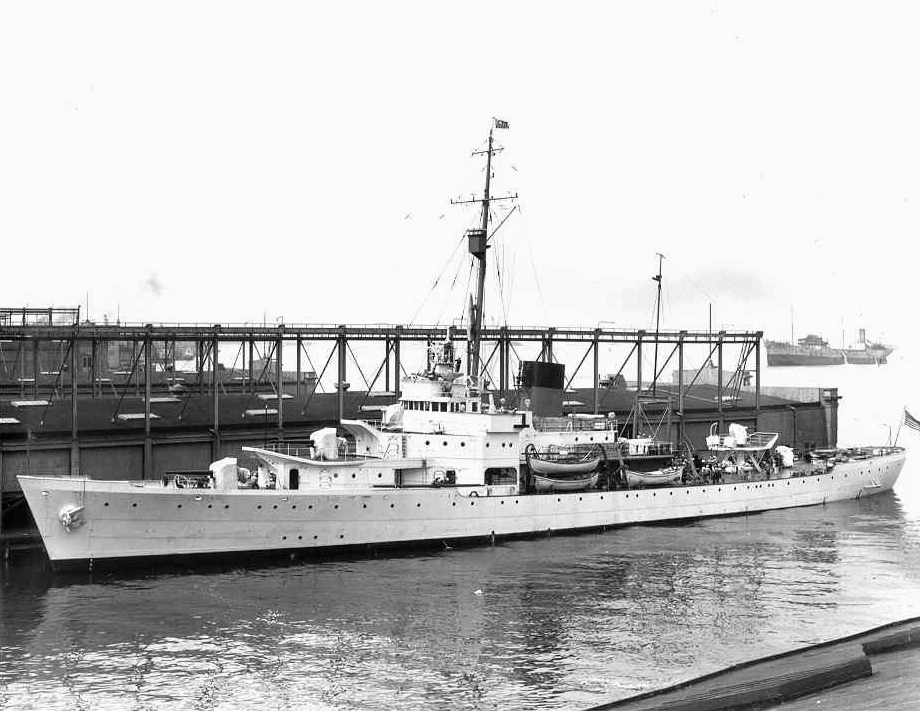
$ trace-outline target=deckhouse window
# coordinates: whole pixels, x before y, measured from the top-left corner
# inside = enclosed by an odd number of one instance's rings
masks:
[[[477,412],[478,410],[478,403],[474,403],[471,403],[472,410],[473,412]]]

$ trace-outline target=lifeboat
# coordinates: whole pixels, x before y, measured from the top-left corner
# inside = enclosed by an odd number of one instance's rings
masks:
[[[684,470],[684,466],[672,466],[656,470],[645,472],[640,472],[627,469],[625,472],[626,480],[630,487],[645,487],[664,486],[676,483],[680,483]]]
[[[539,453],[533,445],[528,445],[525,451],[528,466],[533,475],[534,485],[537,491],[571,491],[585,489],[595,486],[599,475],[598,468],[604,455],[603,449],[595,446],[586,452],[573,452],[569,450],[555,449]]]

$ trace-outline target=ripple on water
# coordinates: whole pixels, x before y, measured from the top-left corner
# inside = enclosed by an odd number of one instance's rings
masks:
[[[0,703],[4,710],[97,708],[216,709],[332,708],[377,709],[386,704],[406,709],[579,708],[682,680],[730,664],[920,614],[920,511],[900,492],[867,500],[671,526],[633,527],[605,532],[422,554],[118,580],[114,578],[65,584],[35,575],[16,575],[15,565],[4,573],[0,627]]]

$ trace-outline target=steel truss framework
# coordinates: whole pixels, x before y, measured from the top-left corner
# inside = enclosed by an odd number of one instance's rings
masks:
[[[113,421],[129,388],[144,395],[145,462],[150,462],[150,435],[152,370],[156,361],[166,370],[170,358],[175,365],[177,343],[195,343],[195,382],[190,392],[210,393],[213,403],[212,434],[219,444],[219,399],[226,386],[219,374],[218,349],[222,345],[238,344],[231,372],[242,362],[239,391],[253,393],[267,382],[277,398],[277,436],[284,434],[283,381],[283,345],[296,343],[296,395],[305,397],[300,411],[303,416],[335,357],[334,375],[338,417],[344,417],[350,359],[365,386],[365,400],[381,384],[384,392],[397,394],[400,373],[404,373],[401,345],[447,339],[469,342],[465,327],[443,326],[282,324],[278,326],[178,324],[57,325],[7,322],[0,325],[0,386],[39,396],[39,354],[42,344],[53,344],[60,358],[47,373],[52,376],[49,400],[68,394],[72,404],[72,445],[77,449],[77,396],[82,388],[85,396],[99,397],[107,383],[118,398]],[[638,389],[655,393],[666,367],[676,361],[678,376],[676,409],[680,439],[683,435],[684,399],[706,366],[701,366],[689,382],[684,382],[686,347],[708,348],[707,364],[713,362],[718,371],[716,405],[721,421],[724,401],[737,394],[750,357],[753,353],[755,419],[760,409],[760,331],[656,331],[581,327],[482,327],[480,371],[500,397],[510,393],[515,385],[511,359],[523,360],[517,349],[525,344],[539,344],[537,360],[554,361],[554,347],[581,343],[586,349],[565,383],[568,390],[591,356],[594,413],[602,410],[611,386],[632,362]],[[113,343],[131,343],[132,369],[120,389],[100,376],[99,346]],[[600,384],[600,349],[613,343],[629,346],[628,354],[606,387]],[[365,371],[351,344],[376,343],[383,345],[383,359]],[[643,347],[664,347],[665,359],[651,378],[643,374]],[[734,346],[741,354],[731,376],[723,383],[723,351],[726,346]],[[318,372],[306,346],[324,342],[332,347]],[[77,377],[77,351],[89,352],[88,377]],[[303,388],[304,359],[318,376],[316,387]],[[31,356],[33,378],[26,378],[26,356]],[[159,356],[153,349],[162,345]],[[260,373],[253,365],[260,361]]]

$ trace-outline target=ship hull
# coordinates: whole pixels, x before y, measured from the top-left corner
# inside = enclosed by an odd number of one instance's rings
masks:
[[[823,353],[807,354],[770,352],[768,349],[767,356],[767,362],[769,366],[815,366],[842,365],[845,361],[843,353]]]
[[[510,536],[748,513],[850,499],[891,490],[905,461],[903,450],[866,460],[841,463],[828,473],[793,478],[699,486],[676,486],[647,491],[591,491],[535,495],[469,496],[454,488],[385,489],[358,493],[245,490],[222,491],[160,488],[137,482],[96,481],[82,478],[21,476],[19,480],[54,568],[90,568],[97,562],[255,553],[273,553],[462,539]],[[61,510],[80,508],[81,525],[65,530],[61,520]]]

